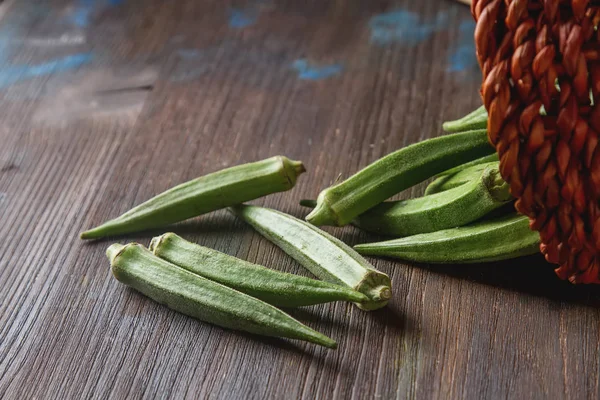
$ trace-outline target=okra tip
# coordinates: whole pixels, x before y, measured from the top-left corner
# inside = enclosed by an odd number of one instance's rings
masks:
[[[103,238],[110,235],[114,233],[112,230],[114,227],[113,221],[109,221],[105,223],[83,232],[80,234],[80,238],[86,240]]]
[[[319,332],[315,331],[310,328],[308,328],[309,331],[305,333],[304,337],[300,340],[305,340],[309,342],[323,346],[327,348],[333,349],[337,349],[337,342],[329,337]]]
[[[94,228],[80,233],[80,238],[85,240],[86,239],[94,239],[102,237],[102,233],[100,229],[96,228]]]
[[[372,243],[366,243],[354,245],[353,248],[355,250],[360,254],[363,255],[377,255],[377,252],[375,251],[381,243],[385,243],[383,242],[374,242]]]
[[[337,349],[337,342],[332,339],[331,339],[328,337],[323,335],[323,339],[318,342],[317,344],[323,345],[325,347],[332,349]]]

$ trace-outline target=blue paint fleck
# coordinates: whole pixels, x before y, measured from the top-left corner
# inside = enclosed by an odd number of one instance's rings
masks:
[[[258,14],[255,10],[234,8],[229,10],[229,27],[241,29],[255,24],[258,18]]]
[[[426,23],[422,22],[420,16],[415,13],[403,10],[395,10],[390,12],[377,15],[372,17],[369,23],[371,30],[371,41],[377,44],[381,45],[393,42],[401,42],[411,44],[417,44],[422,41],[427,39],[434,33],[443,29],[447,26],[448,19],[446,14],[442,12],[438,14],[433,22]]]
[[[94,10],[95,0],[79,0],[71,16],[71,20],[73,24],[80,27],[84,27],[88,25]]]
[[[328,78],[337,75],[343,71],[343,66],[340,64],[335,64],[320,66],[316,66],[312,65],[305,59],[298,59],[292,63],[292,68],[296,70],[300,79],[307,80],[320,80]]]
[[[79,53],[39,64],[35,65],[17,65],[4,68],[0,68],[0,88],[11,85],[25,79],[29,79],[37,77],[44,76],[73,69],[88,63],[92,60],[93,56],[88,53]]]
[[[470,20],[465,20],[460,23],[459,28],[459,38],[458,45],[450,56],[448,71],[453,72],[458,72],[467,70],[478,67],[478,61],[476,55],[474,43],[473,33],[475,29],[475,23]]]
[[[88,26],[91,21],[93,14],[99,9],[105,6],[104,2],[110,6],[118,6],[122,4],[125,0],[103,0],[99,1],[95,0],[78,0],[72,13],[69,18],[72,23],[77,26],[83,28]]]

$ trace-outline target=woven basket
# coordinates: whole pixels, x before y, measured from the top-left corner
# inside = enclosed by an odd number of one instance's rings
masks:
[[[481,93],[488,115],[488,137],[499,153],[501,174],[510,185],[512,194],[518,199],[516,205],[518,211],[530,217],[532,228],[540,232],[542,252],[548,261],[559,265],[556,271],[559,277],[575,283],[600,283],[600,211],[599,207],[600,185],[600,147],[598,143],[600,128],[600,17],[600,1],[520,0],[472,0],[471,11],[476,21],[475,40],[478,60],[483,74]]]

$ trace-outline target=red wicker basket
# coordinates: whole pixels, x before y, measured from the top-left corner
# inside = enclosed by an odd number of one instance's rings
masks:
[[[600,283],[600,148],[598,144],[600,125],[600,1],[570,0],[472,0],[471,11],[476,21],[475,40],[478,60],[483,74],[481,93],[488,115],[488,137],[499,153],[502,177],[510,184],[512,193],[518,200],[516,204],[518,211],[530,217],[532,228],[540,232],[541,250],[548,261],[559,265],[556,271],[559,276],[574,283]]]

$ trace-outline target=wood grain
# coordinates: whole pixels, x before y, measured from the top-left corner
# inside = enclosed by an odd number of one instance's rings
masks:
[[[270,196],[255,202],[303,217],[305,212],[296,201],[313,196],[340,176],[345,177],[392,150],[441,133],[441,121],[461,116],[479,105],[477,67],[455,57],[470,50],[459,27],[472,21],[467,9],[453,2],[425,1],[273,2],[166,1],[49,2],[42,8],[33,0],[12,3],[0,23],[0,36],[3,40],[0,80],[24,65],[37,65],[77,53],[93,54],[90,62],[73,69],[28,70],[0,88],[0,341],[0,398],[232,398],[257,399],[368,398],[479,399],[512,398],[599,398],[600,290],[596,287],[574,287],[559,280],[539,256],[488,265],[434,267],[372,258],[374,265],[392,277],[395,295],[388,308],[367,314],[348,304],[329,304],[292,311],[293,316],[339,341],[339,350],[331,351],[292,341],[268,339],[220,329],[177,314],[124,287],[111,277],[104,251],[110,241],[82,243],[77,234],[178,183],[221,168],[278,154],[303,160],[308,169],[292,192]],[[180,224],[173,229],[190,240],[268,267],[307,275],[297,263],[223,211]],[[351,228],[327,229],[350,244],[377,238]],[[60,38],[86,38],[73,44],[36,45],[30,38]],[[392,23],[377,37],[372,17],[384,13]],[[156,231],[116,240],[147,243]],[[408,32],[401,23],[418,20],[421,25]],[[401,196],[422,194],[422,184]],[[96,101],[108,93],[115,101]],[[296,61],[305,60],[310,69],[302,69]]]

